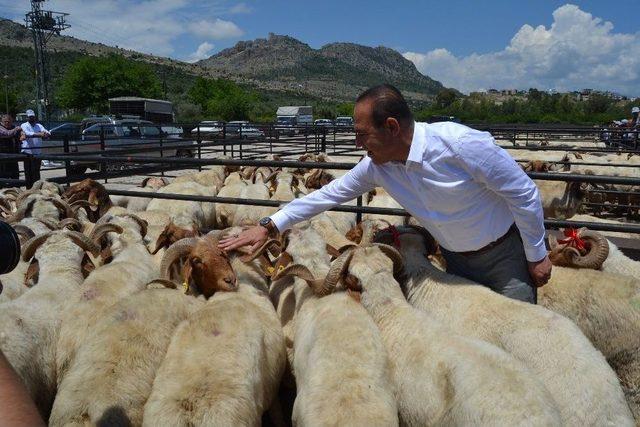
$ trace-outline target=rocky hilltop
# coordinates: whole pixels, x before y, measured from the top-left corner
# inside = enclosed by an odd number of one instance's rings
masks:
[[[64,63],[56,73],[60,76],[71,54],[99,56],[115,53],[132,59],[174,68],[178,72],[209,77],[223,77],[264,90],[295,92],[333,101],[351,101],[366,87],[385,82],[398,86],[409,99],[415,101],[427,101],[443,88],[442,84],[418,72],[413,64],[396,51],[385,47],[374,48],[350,43],[331,43],[317,50],[290,36],[270,34],[268,38],[241,42],[206,59],[193,64],[83,40],[63,35],[54,35],[48,44],[51,51],[53,63]],[[5,19],[0,21],[0,45],[15,48],[33,49],[30,32],[22,25]],[[66,54],[65,59],[56,60],[56,55]]]

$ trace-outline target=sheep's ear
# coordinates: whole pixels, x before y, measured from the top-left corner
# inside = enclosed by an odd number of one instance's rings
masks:
[[[369,204],[372,200],[375,195],[377,195],[377,193],[376,189],[374,189],[369,192],[368,191],[367,198],[367,204]]]
[[[363,228],[361,223],[358,223],[358,224],[346,233],[345,237],[350,240],[356,243],[360,243],[362,239],[363,233]]]
[[[39,279],[39,261],[34,257],[31,261],[25,274],[24,283],[25,286],[30,288],[37,284]]]

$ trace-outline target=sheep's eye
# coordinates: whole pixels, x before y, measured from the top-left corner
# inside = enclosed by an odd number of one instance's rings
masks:
[[[193,266],[194,265],[201,265],[202,263],[201,259],[197,258],[192,258],[191,262]]]

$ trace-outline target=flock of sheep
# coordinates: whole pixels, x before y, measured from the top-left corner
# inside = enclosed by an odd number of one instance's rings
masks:
[[[550,239],[554,268],[550,283],[539,290],[539,306],[509,299],[471,281],[445,273],[437,242],[411,219],[368,214],[356,225],[354,214],[327,212],[301,224],[252,253],[242,249],[228,254],[218,250],[217,241],[275,212],[276,208],[143,198],[110,196],[103,185],[88,179],[66,188],[41,180],[30,190],[0,189],[0,213],[22,238],[22,260],[13,272],[0,276],[0,347],[25,383],[45,420],[51,425],[137,425],[160,426],[290,424],[328,426],[516,425],[633,426],[640,415],[640,263],[628,258],[600,234],[581,229],[577,235],[588,243],[583,251]],[[335,170],[247,167],[240,170],[218,166],[172,180],[148,178],[139,191],[285,201],[304,195],[345,172]],[[367,206],[400,207],[380,187],[366,197]],[[301,160],[332,161],[325,156],[307,156]],[[565,182],[554,187],[547,191],[564,191]]]

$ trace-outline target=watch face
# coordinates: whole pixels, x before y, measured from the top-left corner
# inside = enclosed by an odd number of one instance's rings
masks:
[[[265,217],[260,220],[259,223],[262,226],[266,226],[270,223],[271,219],[269,217]]]

